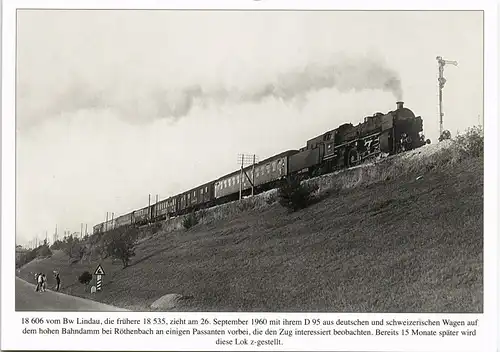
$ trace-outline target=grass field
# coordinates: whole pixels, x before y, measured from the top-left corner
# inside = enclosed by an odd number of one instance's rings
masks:
[[[76,279],[84,270],[93,271],[100,262],[94,261],[69,265],[67,257],[61,252],[55,252],[52,258],[33,261],[22,268],[18,275],[33,282],[33,272],[60,270],[63,292],[134,310],[147,310],[152,303],[163,295],[173,293],[189,296],[174,310],[193,311],[271,311],[298,312],[302,311],[341,312],[483,312],[483,157],[470,157],[459,162],[430,167],[404,169],[396,178],[386,174],[380,181],[356,182],[304,210],[290,214],[276,203],[197,225],[189,230],[161,231],[141,242],[129,267],[123,270],[118,260],[114,265],[109,258],[101,263],[105,271],[103,291],[92,297]],[[49,286],[55,281],[49,276]]]

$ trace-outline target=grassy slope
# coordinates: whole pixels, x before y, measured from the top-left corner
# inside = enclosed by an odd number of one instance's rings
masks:
[[[276,204],[262,210],[251,210],[231,219],[221,220],[205,225],[198,225],[190,230],[156,234],[139,245],[131,266],[123,270],[118,262],[113,265],[109,259],[102,262],[105,272],[104,291],[93,297],[102,302],[132,309],[146,309],[155,300],[168,292],[194,296],[179,309],[193,311],[290,311],[381,312],[482,312],[483,196],[483,159],[473,158],[458,164],[426,172],[421,180],[416,180],[417,174],[408,174],[398,179],[356,188],[333,195],[307,209],[290,214]],[[20,276],[33,281],[30,272],[60,270],[64,292],[90,298],[75,277],[85,270],[93,271],[98,262],[69,265],[63,253],[56,253],[52,258],[33,262],[22,268]]]

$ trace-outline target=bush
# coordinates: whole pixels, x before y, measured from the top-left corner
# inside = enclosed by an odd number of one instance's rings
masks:
[[[199,223],[199,221],[195,213],[193,212],[192,212],[183,219],[182,223],[184,228],[187,230]]]
[[[69,258],[70,259],[74,257],[80,250],[79,246],[79,241],[77,237],[74,237],[71,235],[64,237],[61,246],[61,248],[64,252]]]
[[[156,234],[158,232],[162,229],[162,225],[161,222],[156,223],[152,224],[150,226],[150,231],[152,235]]]
[[[106,234],[106,238],[104,240],[104,250],[107,256],[111,256],[113,258],[121,260],[124,268],[128,266],[130,261],[131,257],[135,256],[135,245],[137,244],[138,234],[138,230],[134,227],[130,226],[128,227],[122,227],[110,231]]]
[[[36,258],[38,248],[36,248],[31,250],[27,250],[23,253],[18,256],[17,254],[16,256],[16,268],[18,268],[30,262]]]
[[[277,197],[276,193],[273,193],[269,195],[266,199],[266,203],[267,205],[271,205],[275,203],[277,201]]]
[[[474,127],[467,129],[465,133],[457,135],[455,141],[462,152],[469,156],[474,157],[478,157],[483,156],[484,150],[484,132],[482,126],[474,126]]]
[[[286,181],[277,191],[277,195],[279,199],[279,204],[291,211],[296,211],[305,208],[310,205],[313,198],[313,193],[319,189],[318,185],[314,183],[302,185],[300,179],[296,177],[289,177]]]
[[[59,250],[63,248],[63,242],[59,240],[56,240],[50,247],[51,250]]]
[[[87,271],[85,271],[79,276],[78,281],[82,284],[88,285],[91,281],[93,277],[91,273]]]
[[[50,257],[52,256],[52,252],[47,244],[41,246],[37,249],[37,253],[36,256],[39,257]]]
[[[248,198],[240,200],[237,204],[237,208],[239,212],[245,212],[254,209],[256,205],[255,199],[253,196],[252,198]]]

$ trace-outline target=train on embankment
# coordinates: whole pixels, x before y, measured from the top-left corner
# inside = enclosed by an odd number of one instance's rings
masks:
[[[181,193],[156,202],[145,207],[93,226],[93,234],[100,233],[123,226],[139,226],[163,220],[231,201],[239,198],[240,193],[244,196],[253,192],[255,194],[274,187],[286,178],[297,175],[305,177],[314,177],[340,169],[354,166],[368,159],[382,154],[391,155],[414,149],[431,142],[423,136],[423,122],[421,117],[416,115],[401,102],[397,102],[396,109],[385,114],[379,112],[364,118],[364,122],[354,125],[350,123],[343,124],[337,128],[326,132],[307,141],[305,146],[297,150],[290,150],[278,154]]]

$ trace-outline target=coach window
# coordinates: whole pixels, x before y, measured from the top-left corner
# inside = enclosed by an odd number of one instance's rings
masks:
[[[206,186],[205,189],[205,193],[208,193],[208,186]]]
[[[190,200],[190,194],[187,194],[187,199]]]

